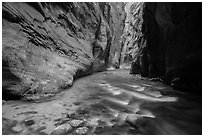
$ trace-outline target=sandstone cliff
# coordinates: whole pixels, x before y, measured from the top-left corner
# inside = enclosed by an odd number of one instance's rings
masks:
[[[122,68],[130,68],[130,66],[132,62],[140,52],[142,47],[146,45],[145,42],[144,35],[142,32],[143,20],[143,16],[145,3],[141,2],[134,3],[130,2],[131,3],[127,3],[125,7],[125,11],[127,16],[125,22],[125,26],[123,36],[123,45],[121,53],[121,58],[120,63]]]
[[[3,84],[3,88],[10,93],[22,96],[27,99],[38,99],[39,97],[52,96],[61,89],[72,85],[74,78],[80,76],[92,73],[98,71],[102,71],[112,66],[119,67],[120,49],[121,51],[120,38],[122,36],[125,18],[124,3],[3,3],[2,16],[3,14],[2,27],[3,71],[8,75],[4,77],[3,81],[11,81]],[[16,81],[8,80],[9,75],[11,77],[16,77]]]

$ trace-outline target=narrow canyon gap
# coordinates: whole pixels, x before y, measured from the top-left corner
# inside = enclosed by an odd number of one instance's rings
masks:
[[[2,66],[3,134],[201,134],[202,122],[202,33],[202,2],[187,2],[181,3],[167,2],[163,3],[159,2],[128,2],[69,2],[65,3],[55,2],[29,2],[25,3],[17,2],[2,2]],[[183,117],[175,115],[186,112]]]

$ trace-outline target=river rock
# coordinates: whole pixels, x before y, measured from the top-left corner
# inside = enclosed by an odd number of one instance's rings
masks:
[[[73,127],[77,127],[81,126],[84,122],[83,120],[72,120],[71,122],[70,120],[70,125]]]
[[[57,127],[52,131],[51,135],[66,135],[67,134],[73,129],[71,125],[69,124],[65,124],[61,125]]]
[[[127,115],[126,119],[124,120],[132,126],[137,127],[141,124],[143,123],[143,117],[141,115],[135,114],[131,114]]]
[[[23,127],[20,125],[18,124],[12,128],[13,131],[18,132],[22,132],[23,131]]]
[[[80,135],[83,135],[87,133],[88,132],[88,128],[86,127],[80,127],[76,129],[76,133]]]
[[[34,124],[35,124],[34,120],[30,119],[29,120],[25,120],[24,122],[26,126],[30,126]]]

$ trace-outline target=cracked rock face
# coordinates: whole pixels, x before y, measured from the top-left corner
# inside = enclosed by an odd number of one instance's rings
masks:
[[[29,100],[37,100],[41,98],[53,96],[55,94],[61,89],[72,85],[74,78],[97,71],[102,71],[109,67],[119,67],[119,62],[121,46],[120,41],[123,31],[125,15],[124,8],[124,3],[3,3],[2,14],[3,12],[2,29],[3,71],[7,76],[3,77],[4,81],[9,81],[3,84],[4,92],[9,95],[14,94]],[[8,77],[15,77],[9,79]]]

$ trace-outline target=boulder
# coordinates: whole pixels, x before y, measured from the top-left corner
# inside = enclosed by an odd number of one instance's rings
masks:
[[[76,134],[80,135],[84,135],[87,134],[88,130],[88,128],[86,127],[80,127],[76,129]]]
[[[77,127],[81,126],[84,122],[83,120],[72,120],[71,119],[70,124],[72,127]]]
[[[63,124],[57,127],[52,131],[51,135],[65,135],[69,133],[71,131],[72,131],[73,128],[72,127],[70,124]]]

